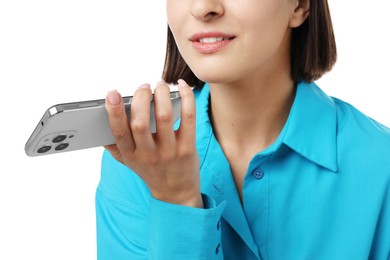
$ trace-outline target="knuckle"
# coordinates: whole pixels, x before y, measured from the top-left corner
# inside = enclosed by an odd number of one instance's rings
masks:
[[[195,120],[196,116],[195,112],[193,111],[184,111],[182,112],[182,116],[184,119],[191,120]]]
[[[120,140],[125,140],[129,139],[130,135],[129,131],[121,129],[112,129],[112,135],[113,135],[115,139]]]
[[[193,157],[195,154],[193,147],[191,145],[185,144],[180,147],[179,153],[181,158],[186,159]]]
[[[140,135],[145,134],[149,131],[149,127],[147,122],[146,122],[142,120],[136,119],[131,121],[131,129],[134,134],[136,134]]]
[[[172,116],[172,115],[171,111],[165,110],[160,110],[156,112],[156,120],[162,123],[170,123]]]

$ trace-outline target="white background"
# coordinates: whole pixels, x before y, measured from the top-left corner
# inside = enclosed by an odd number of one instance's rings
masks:
[[[166,27],[165,1],[159,0],[126,1],[78,0],[59,1],[53,0],[0,0],[0,125],[0,259],[96,259],[94,196],[99,177],[102,148],[98,148],[58,155],[29,158],[24,153],[24,145],[46,108],[54,104],[74,101],[104,98],[108,90],[117,89],[124,95],[131,95],[137,86],[145,82],[154,84],[159,81],[164,60]],[[338,62],[333,71],[318,82],[327,93],[351,103],[370,116],[386,125],[390,125],[389,81],[390,43],[389,31],[390,23],[390,2],[386,0],[329,0],[338,46]]]

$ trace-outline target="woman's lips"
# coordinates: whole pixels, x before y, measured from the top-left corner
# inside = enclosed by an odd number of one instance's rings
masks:
[[[207,32],[205,33],[198,33],[191,36],[190,40],[192,43],[195,50],[202,54],[211,54],[219,51],[229,45],[235,38],[235,36],[230,34],[227,34],[219,32]]]

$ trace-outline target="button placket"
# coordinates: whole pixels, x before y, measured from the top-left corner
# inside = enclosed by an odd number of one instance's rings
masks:
[[[248,221],[254,229],[258,231],[257,233],[259,241],[259,250],[265,252],[267,243],[267,235],[269,211],[269,178],[271,174],[270,165],[270,156],[261,156],[259,155],[251,161],[249,170],[247,174],[245,189],[243,189],[244,205],[244,210]]]

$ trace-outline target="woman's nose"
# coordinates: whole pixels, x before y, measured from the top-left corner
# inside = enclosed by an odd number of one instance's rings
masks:
[[[224,12],[223,0],[194,0],[192,1],[191,12],[192,16],[196,18],[198,20],[205,22],[211,21],[222,16]]]

